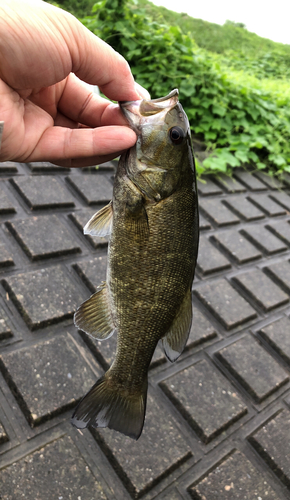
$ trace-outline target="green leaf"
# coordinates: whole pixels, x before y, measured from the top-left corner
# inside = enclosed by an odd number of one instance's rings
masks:
[[[272,158],[273,163],[278,166],[280,167],[286,165],[286,161],[284,157],[280,155],[273,155]]]
[[[247,163],[249,158],[248,159],[248,155],[247,152],[246,152],[242,150],[238,150],[236,151],[235,152],[235,157],[243,163]]]
[[[217,135],[216,133],[212,131],[207,131],[209,132],[205,132],[205,140],[208,141],[215,140]]]
[[[267,167],[268,166],[264,163],[262,162],[258,162],[257,161],[256,166],[259,170],[266,169]]]
[[[225,116],[227,109],[224,107],[220,105],[216,104],[212,106],[212,110],[214,114],[216,114],[220,116]]]
[[[227,163],[224,159],[220,158],[212,157],[208,157],[203,163],[203,165],[208,169],[213,171],[217,171],[226,172],[227,170]]]

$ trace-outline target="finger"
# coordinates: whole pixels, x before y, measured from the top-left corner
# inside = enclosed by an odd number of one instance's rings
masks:
[[[81,129],[73,129],[55,126],[47,128],[42,135],[32,153],[28,154],[25,158],[18,160],[27,162],[36,161],[65,161],[77,158],[79,159],[106,156],[114,157],[118,155],[120,151],[126,150],[134,145],[136,141],[136,134],[130,129],[126,127],[110,126],[112,127],[102,127],[94,129],[85,128]]]
[[[125,151],[120,151],[117,153],[115,153],[111,155],[101,155],[88,158],[77,158],[61,161],[54,161],[54,164],[65,167],[72,168],[76,168],[89,167],[96,166],[109,161],[113,160],[122,154]]]
[[[75,17],[60,9],[45,2],[30,0],[23,2],[16,0],[1,0],[0,5],[0,33],[5,37],[5,44],[1,44],[0,59],[0,75],[3,80],[14,89],[26,89],[47,87],[61,81],[73,71],[82,80],[94,85],[98,85],[109,98],[115,100],[133,100],[141,98],[135,88],[134,80],[128,64],[122,56],[114,51],[110,46],[86,29]]]
[[[58,112],[54,120],[54,126],[63,127],[65,128],[76,129],[82,128],[83,126],[76,122],[63,115],[62,113]]]
[[[16,0],[1,0],[0,5],[0,34],[1,40],[5,39],[5,43],[1,43],[0,60],[0,76],[12,89],[26,89],[46,87],[54,84],[62,80],[70,73],[72,64],[70,52],[62,32],[69,28],[69,14],[54,7],[45,2],[34,0],[27,0],[23,2]],[[63,23],[62,30],[56,25]]]
[[[90,127],[96,127],[114,125],[127,125],[128,123],[120,111],[119,106],[93,93],[90,87],[80,80],[74,74],[70,74],[67,79],[66,84],[58,104],[59,111],[65,116],[74,121]]]
[[[136,82],[135,81],[135,86],[136,92],[140,95],[141,99],[151,99],[150,93],[143,87],[139,84]]]
[[[71,55],[72,67],[71,71],[77,75],[81,80],[94,85],[98,85],[101,91],[110,99],[118,101],[125,100],[136,100],[142,98],[136,89],[134,79],[129,66],[125,59],[110,46],[83,26],[76,18],[70,16],[65,23],[61,22],[57,24],[58,28],[62,30],[62,34],[66,42]],[[52,21],[55,23],[54,12]]]
[[[128,64],[122,56],[116,52],[108,45],[100,39],[88,31],[84,32],[85,28],[82,26],[81,36],[78,42],[82,39],[83,43],[78,43],[78,51],[72,51],[72,71],[81,79],[93,85],[98,85],[100,89],[109,99],[119,101],[141,99],[136,90],[134,79]]]

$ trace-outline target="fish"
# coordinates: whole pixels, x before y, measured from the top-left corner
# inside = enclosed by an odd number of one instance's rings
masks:
[[[74,316],[75,326],[95,339],[104,340],[117,332],[117,348],[115,358],[110,368],[93,386],[76,407],[71,420],[72,424],[79,429],[108,427],[136,440],[141,436],[145,418],[148,382],[148,369],[157,344],[160,340],[169,361],[173,362],[181,355],[187,341],[192,321],[192,299],[191,292],[198,251],[199,230],[198,203],[195,166],[188,119],[178,99],[178,88],[161,98],[119,102],[119,106],[129,125],[137,135],[137,143],[120,157],[114,182],[112,201],[93,216],[83,229],[85,234],[101,236],[109,235],[107,272],[106,279],[92,296],[79,307]]]

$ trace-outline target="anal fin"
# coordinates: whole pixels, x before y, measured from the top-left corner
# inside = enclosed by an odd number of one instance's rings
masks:
[[[84,234],[89,234],[93,236],[98,236],[102,237],[111,234],[113,215],[113,211],[112,202],[104,207],[95,214],[91,218],[83,228]]]
[[[74,316],[74,322],[76,327],[93,337],[100,340],[104,340],[110,337],[114,332],[114,326],[109,305],[106,282],[104,283],[100,289],[87,300],[80,305]]]
[[[192,318],[192,305],[191,290],[189,289],[185,296],[180,308],[169,330],[166,335],[162,338],[162,342],[165,354],[170,361],[173,362],[179,357],[183,350],[187,341],[191,326]]]

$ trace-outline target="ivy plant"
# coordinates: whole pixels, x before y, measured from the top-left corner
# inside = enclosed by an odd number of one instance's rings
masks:
[[[242,78],[239,77],[239,68],[226,67],[222,59],[199,47],[190,34],[183,33],[180,27],[167,24],[162,18],[154,19],[139,5],[137,0],[101,0],[94,5],[92,15],[81,20],[91,31],[98,35],[126,58],[137,81],[149,90],[153,98],[165,95],[174,88],[179,88],[180,98],[190,121],[193,135],[207,144],[209,155],[199,167],[199,173],[205,170],[221,172],[230,172],[233,168],[246,164],[258,169],[266,169],[271,172],[290,171],[290,98],[286,96],[282,97],[277,89],[267,89],[256,80],[253,86],[253,77],[244,73]]]

